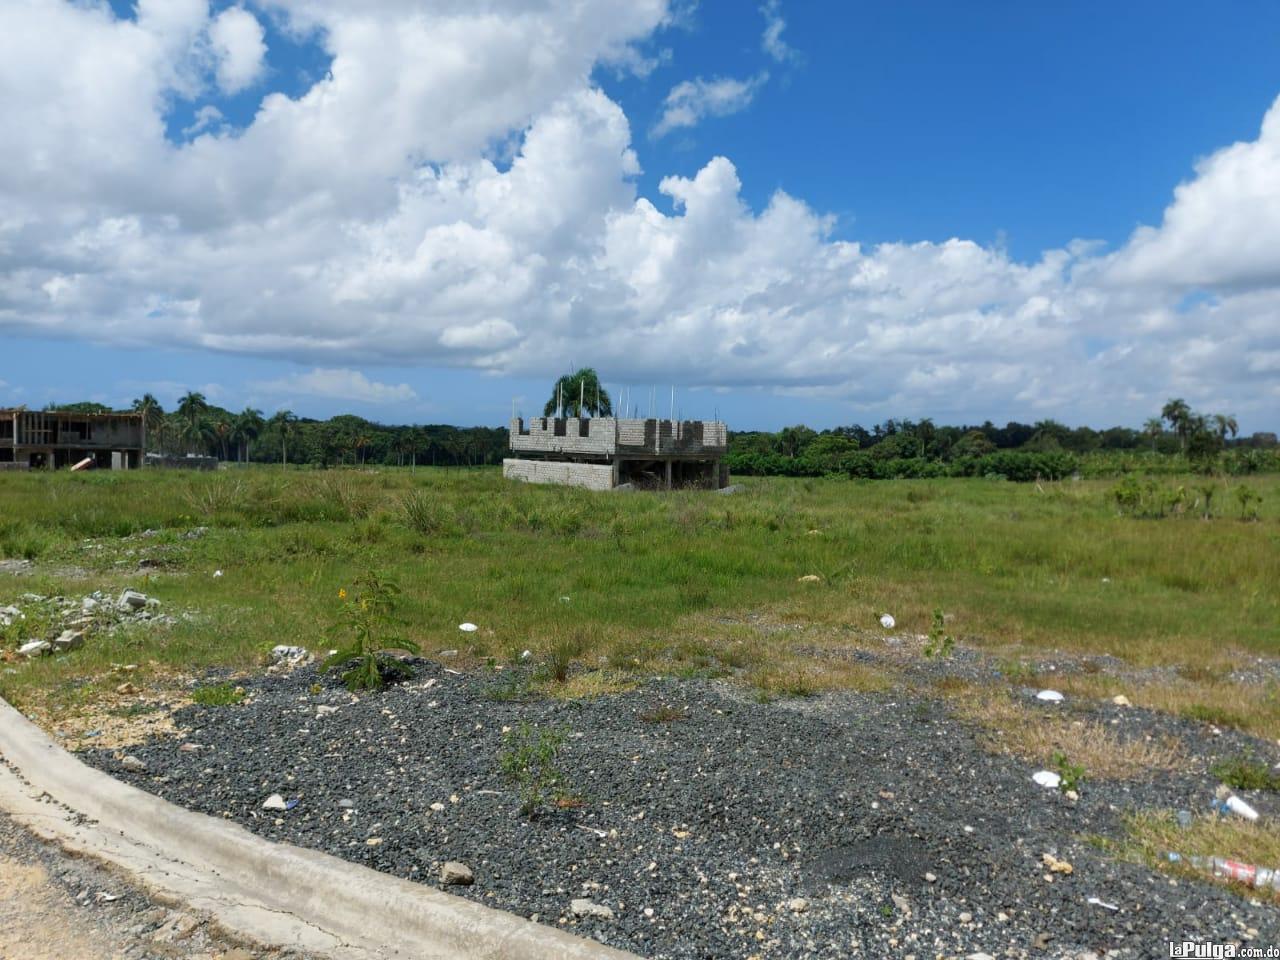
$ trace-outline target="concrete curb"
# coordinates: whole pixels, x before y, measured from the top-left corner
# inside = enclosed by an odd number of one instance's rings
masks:
[[[0,698],[0,808],[37,834],[75,852],[113,863],[154,894],[211,915],[223,928],[261,944],[361,960],[459,958],[481,960],[637,960],[633,955],[324,854],[261,839],[240,826],[180,808],[81,763]]]

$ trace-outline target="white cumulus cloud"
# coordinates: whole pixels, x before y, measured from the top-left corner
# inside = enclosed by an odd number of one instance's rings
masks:
[[[728,116],[746,109],[769,77],[766,71],[744,80],[727,77],[704,79],[700,77],[677,84],[668,94],[664,101],[662,114],[651,133],[656,139],[674,130],[696,126],[703,118]]]
[[[360,371],[342,368],[317,368],[308,372],[291,375],[280,379],[255,383],[254,388],[271,396],[308,396],[371,404],[382,404],[413,401],[417,398],[416,392],[408,385],[403,383],[394,385],[371,380]]]
[[[231,94],[239,92],[254,83],[263,73],[267,51],[264,29],[252,13],[238,5],[224,10],[214,18],[209,28],[210,43],[217,59],[216,74],[218,86],[223,92]]]
[[[264,90],[252,122],[231,136],[212,112],[200,113],[187,143],[167,139],[167,110],[209,86],[209,39],[229,9],[210,22],[207,3],[142,0],[136,20],[117,18],[106,5],[29,0],[0,5],[0,333],[213,351],[290,360],[310,371],[257,386],[273,396],[321,396],[376,404],[412,401],[412,387],[370,379],[353,366],[448,365],[523,376],[559,374],[569,359],[597,366],[609,381],[759,388],[856,406],[862,414],[978,418],[999,413],[1139,422],[1171,395],[1269,427],[1280,398],[1280,260],[1280,104],[1271,108],[1257,137],[1207,156],[1174,194],[1163,218],[1111,253],[1077,241],[1026,262],[966,238],[871,245],[834,237],[832,218],[783,190],[757,210],[742,201],[741,172],[730,157],[712,156],[691,176],[662,178],[658,198],[639,194],[631,124],[621,107],[590,81],[595,67],[619,64],[672,19],[664,0],[579,0],[573,4],[440,0],[278,0],[270,6],[285,31],[323,45],[332,69],[298,97],[276,91],[261,56],[251,62]],[[763,80],[689,80],[667,98],[662,133],[746,106]]]

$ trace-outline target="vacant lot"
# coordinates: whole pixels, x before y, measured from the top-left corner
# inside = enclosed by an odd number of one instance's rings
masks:
[[[1273,908],[1194,881],[1163,858],[1167,848],[1248,858],[1279,850],[1274,743],[1280,728],[1280,480],[1218,480],[1206,520],[1201,479],[1185,478],[1184,513],[1153,520],[1119,515],[1109,482],[755,480],[738,493],[602,494],[505,484],[494,471],[288,471],[258,468],[207,475],[149,473],[0,477],[0,605],[19,608],[0,629],[0,689],[102,767],[175,800],[266,832],[426,881],[445,859],[469,859],[478,876],[466,894],[651,955],[823,956],[838,948],[885,954],[957,952],[1011,943],[1130,949],[1197,930],[1220,939],[1280,935]],[[262,675],[274,645],[325,651],[348,638],[342,595],[373,570],[403,589],[386,629],[423,650],[416,681],[397,690],[355,698],[310,665],[285,678]],[[503,769],[506,732],[524,724],[565,740],[552,811],[531,819]],[[1224,824],[1204,817],[1214,787],[1225,780],[1264,812],[1258,825]],[[86,630],[82,649],[29,659],[15,653],[22,641],[56,638],[71,620]],[[569,913],[569,897],[587,893],[615,912],[607,921]],[[113,601],[127,587],[159,602],[122,615]],[[1238,484],[1263,497],[1257,519],[1240,517]],[[1030,783],[1036,769],[1058,770],[1063,794]],[[265,818],[260,803],[276,792],[297,806]],[[771,898],[743,914],[735,904],[754,890]],[[1064,705],[1036,700],[1042,686],[1066,693]],[[1150,870],[1180,871],[1167,890]],[[656,848],[646,823],[666,831]]]
[[[0,477],[0,557],[33,561],[3,592],[69,593],[136,587],[190,616],[168,630],[133,632],[91,643],[76,656],[41,661],[3,675],[0,692],[21,699],[83,680],[113,663],[128,661],[190,671],[213,665],[250,666],[277,642],[324,648],[338,620],[338,591],[368,568],[389,574],[404,588],[398,628],[428,652],[456,648],[464,658],[509,658],[567,643],[587,664],[623,671],[698,673],[738,670],[770,683],[803,647],[856,645],[890,611],[902,630],[924,634],[940,609],[951,635],[1013,659],[1045,650],[1111,654],[1139,667],[1178,667],[1185,682],[1213,688],[1251,657],[1280,654],[1280,480],[1241,480],[1263,496],[1260,521],[1241,521],[1225,483],[1215,500],[1216,519],[1119,517],[1105,481],[1028,485],[979,480],[865,482],[760,480],[739,494],[606,495],[505,484],[494,471],[394,470],[311,473],[260,469],[207,475],[147,473]],[[10,647],[25,636],[21,623],[6,632]],[[482,628],[467,636],[456,629],[465,620]]]

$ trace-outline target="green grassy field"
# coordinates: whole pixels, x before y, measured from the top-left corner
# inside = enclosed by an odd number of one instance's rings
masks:
[[[396,626],[429,654],[456,648],[463,663],[568,645],[580,662],[620,676],[636,671],[688,673],[737,671],[783,690],[798,655],[786,625],[804,625],[804,644],[856,645],[880,633],[876,617],[890,611],[903,629],[926,633],[936,608],[959,640],[1011,657],[1047,649],[1114,654],[1136,665],[1178,665],[1189,681],[1212,688],[1241,657],[1280,655],[1280,478],[1237,479],[1263,496],[1259,521],[1242,521],[1229,488],[1216,497],[1214,519],[1185,516],[1148,520],[1119,516],[1106,481],[1029,484],[953,479],[931,481],[747,480],[744,493],[604,494],[506,483],[495,470],[340,470],[320,472],[251,468],[204,475],[160,472],[0,475],[0,557],[33,559],[31,576],[0,575],[0,606],[28,591],[73,595],[132,586],[160,599],[164,610],[193,615],[167,630],[137,629],[95,638],[76,654],[26,663],[9,654],[0,689],[7,698],[88,698],[112,664],[134,662],[155,673],[257,665],[275,643],[328,649],[337,638],[339,591],[367,568],[385,572],[404,588]],[[0,631],[0,648],[12,651],[30,624]],[[197,525],[210,528],[197,540],[182,536]],[[463,620],[480,625],[476,634],[457,631]],[[829,684],[868,682],[847,673]],[[141,572],[143,556],[158,564]]]

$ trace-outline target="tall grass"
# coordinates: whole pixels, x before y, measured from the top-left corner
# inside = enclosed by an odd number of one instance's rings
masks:
[[[495,470],[348,470],[321,472],[253,468],[206,474],[160,472],[0,475],[0,556],[35,559],[37,577],[0,581],[0,604],[35,584],[52,593],[137,584],[132,558],[161,543],[180,576],[157,577],[146,588],[166,604],[201,614],[168,635],[144,634],[110,656],[180,666],[247,663],[277,643],[329,646],[336,591],[369,565],[386,571],[404,586],[401,631],[429,651],[453,647],[474,658],[550,649],[564,636],[590,637],[576,659],[665,670],[715,670],[727,662],[755,664],[767,677],[772,639],[731,626],[748,614],[829,631],[872,628],[879,613],[891,610],[904,630],[927,633],[934,608],[943,608],[960,640],[1110,652],[1143,664],[1213,662],[1232,652],[1280,653],[1280,479],[1249,478],[1263,498],[1258,523],[1235,518],[1140,520],[1118,516],[1107,480],[1028,485],[961,479],[879,482],[761,479],[731,498],[697,491],[624,495],[507,483]],[[0,684],[53,683],[101,662],[93,644],[80,655],[23,667]],[[211,528],[202,539],[184,540],[179,534],[197,525]],[[482,626],[474,635],[457,632],[464,619]],[[150,528],[159,537],[123,540]],[[812,572],[821,583],[796,582]]]

